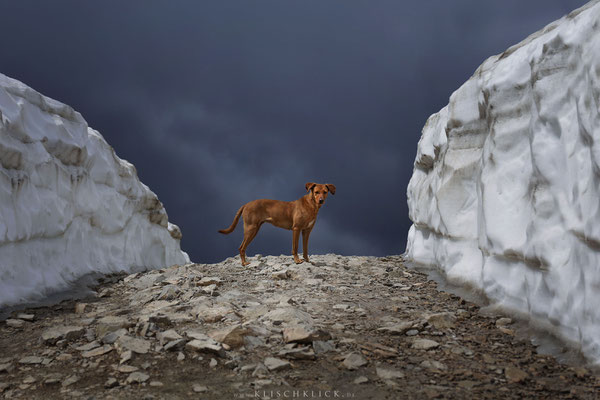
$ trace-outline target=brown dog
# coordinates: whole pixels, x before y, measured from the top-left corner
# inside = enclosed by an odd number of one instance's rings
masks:
[[[244,221],[244,238],[239,249],[242,265],[244,266],[250,264],[246,261],[245,254],[246,248],[255,237],[261,225],[266,222],[270,223],[278,227],[293,231],[292,253],[296,264],[304,262],[298,256],[298,245],[300,232],[302,232],[303,242],[303,257],[305,261],[309,262],[308,251],[308,240],[315,223],[318,211],[327,197],[328,193],[335,194],[336,187],[332,184],[318,184],[310,182],[306,183],[305,187],[308,193],[300,199],[290,202],[266,199],[255,200],[245,204],[238,210],[230,227],[219,231],[224,234],[229,234],[234,230],[241,215]]]

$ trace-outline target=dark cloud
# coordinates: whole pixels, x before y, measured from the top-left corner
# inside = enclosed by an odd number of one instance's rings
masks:
[[[105,1],[101,2],[23,0],[3,3],[0,30],[4,42],[0,71],[80,110],[91,126],[100,131],[121,157],[135,164],[141,178],[164,202],[171,220],[183,229],[182,246],[196,262],[213,262],[235,254],[241,238],[241,229],[226,237],[215,232],[229,225],[239,205],[256,198],[295,199],[303,195],[305,181],[334,182],[339,191],[327,201],[311,238],[311,252],[379,255],[403,252],[409,224],[405,194],[420,133],[426,118],[446,104],[451,93],[467,80],[480,63],[584,3],[580,1],[545,0],[489,2],[472,0],[414,2],[386,1],[168,1]],[[249,253],[290,254],[291,233],[265,225],[249,249]]]

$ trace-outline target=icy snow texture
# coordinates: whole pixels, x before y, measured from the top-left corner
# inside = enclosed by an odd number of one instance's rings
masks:
[[[594,1],[550,25],[499,55],[487,59],[469,80],[452,95],[447,106],[429,118],[423,130],[408,191],[409,214],[414,225],[410,228],[406,255],[417,263],[435,265],[452,281],[480,288],[496,305],[527,317],[534,323],[576,346],[595,364],[600,362],[600,4]]]
[[[90,272],[106,273],[136,269],[156,268],[189,262],[188,255],[180,250],[179,240],[181,236],[179,228],[169,223],[164,208],[154,193],[138,179],[134,166],[119,158],[98,132],[88,127],[81,115],[68,106],[40,94],[20,82],[0,74],[0,307],[38,298],[51,292],[65,288],[69,283]]]

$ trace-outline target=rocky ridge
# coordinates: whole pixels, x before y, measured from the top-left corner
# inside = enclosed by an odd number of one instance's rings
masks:
[[[408,398],[593,398],[600,385],[599,376],[587,368],[562,365],[550,357],[536,354],[534,346],[526,339],[520,338],[511,318],[480,313],[478,306],[455,295],[438,291],[425,274],[405,267],[400,256],[376,257],[312,256],[312,262],[296,265],[289,256],[252,257],[250,265],[242,268],[238,256],[216,264],[191,264],[129,275],[110,275],[96,290],[96,295],[78,301],[70,300],[51,307],[30,308],[14,312],[0,326],[0,393],[3,398],[169,399],[200,398],[275,398],[293,394],[322,397],[389,399]]]

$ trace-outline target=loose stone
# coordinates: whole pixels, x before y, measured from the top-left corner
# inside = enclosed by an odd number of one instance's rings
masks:
[[[82,356],[85,358],[97,357],[98,356],[103,355],[113,350],[113,347],[110,345],[104,345],[104,346],[96,348],[93,349],[82,353]]]
[[[343,364],[346,369],[350,370],[354,370],[359,368],[368,364],[368,362],[363,356],[358,353],[349,353],[344,359]]]
[[[272,357],[268,357],[263,361],[266,368],[270,371],[278,371],[287,369],[291,368],[291,364],[287,361]]]
[[[441,345],[437,342],[429,339],[415,339],[411,347],[414,349],[427,350],[434,349],[440,346]]]
[[[133,372],[127,377],[126,382],[128,384],[139,383],[143,383],[147,381],[150,377],[150,376],[144,373],[135,371],[137,372]]]

